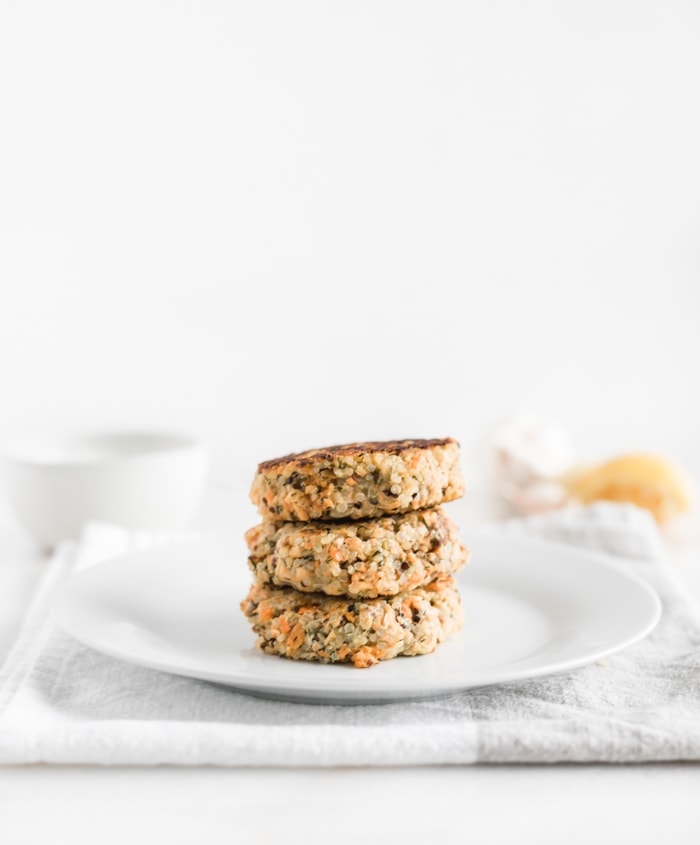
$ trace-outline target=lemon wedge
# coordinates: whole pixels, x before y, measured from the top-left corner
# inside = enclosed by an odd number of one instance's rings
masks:
[[[577,472],[573,472],[564,480],[570,496],[585,504],[600,500],[631,503],[650,511],[658,522],[662,524],[688,510],[694,497],[691,482],[681,470],[666,459],[652,454],[631,454],[618,457],[600,465]]]

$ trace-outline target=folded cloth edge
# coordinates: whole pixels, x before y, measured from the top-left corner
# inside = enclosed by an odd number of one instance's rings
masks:
[[[52,556],[45,571],[40,578],[26,612],[18,633],[3,665],[0,669],[0,714],[33,667],[32,651],[35,658],[40,652],[40,646],[49,634],[53,620],[50,610],[51,597],[55,588],[71,571],[74,565],[78,546],[74,541],[66,541],[57,547]]]

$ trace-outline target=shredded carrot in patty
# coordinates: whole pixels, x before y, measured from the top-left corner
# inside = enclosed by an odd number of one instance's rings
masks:
[[[287,640],[287,645],[291,652],[295,651],[304,643],[304,629],[300,622],[298,622],[293,629]]]

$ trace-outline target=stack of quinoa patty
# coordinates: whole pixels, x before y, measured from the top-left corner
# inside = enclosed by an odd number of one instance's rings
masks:
[[[462,626],[462,608],[454,576],[468,560],[469,553],[458,535],[457,528],[439,506],[464,494],[458,442],[450,438],[438,440],[412,440],[359,443],[306,451],[260,463],[252,485],[251,497],[264,521],[248,531],[249,565],[256,578],[241,608],[258,636],[258,646],[265,652],[294,659],[352,663],[361,669],[391,657],[428,653]]]

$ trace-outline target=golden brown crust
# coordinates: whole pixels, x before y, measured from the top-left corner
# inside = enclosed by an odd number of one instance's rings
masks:
[[[411,449],[424,449],[436,446],[443,446],[449,443],[459,445],[457,441],[451,438],[441,439],[412,439],[385,441],[371,441],[331,446],[294,453],[261,462],[258,466],[258,471],[272,469],[281,465],[293,463],[299,466],[307,466],[320,460],[326,460],[330,461],[337,457],[357,456],[368,453],[377,452],[383,452],[395,454]]]

